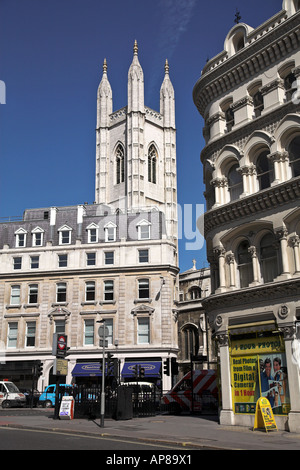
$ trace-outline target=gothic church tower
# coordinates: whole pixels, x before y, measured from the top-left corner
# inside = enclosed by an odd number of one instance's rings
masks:
[[[98,89],[97,104],[96,179],[95,200],[97,204],[109,205],[114,211],[118,210],[129,213],[143,211],[159,210],[165,214],[166,233],[168,238],[177,239],[177,194],[176,171],[176,142],[174,90],[169,75],[169,68],[167,60],[165,66],[165,74],[160,92],[160,113],[145,106],[144,101],[144,78],[143,71],[138,58],[138,46],[135,40],[133,55],[133,59],[128,72],[128,103],[126,107],[114,112],[111,86],[108,80],[106,60],[103,66],[103,75]]]

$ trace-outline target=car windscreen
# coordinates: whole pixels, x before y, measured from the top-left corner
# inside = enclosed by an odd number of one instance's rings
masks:
[[[4,384],[10,393],[20,393],[19,390],[15,384],[8,382]]]

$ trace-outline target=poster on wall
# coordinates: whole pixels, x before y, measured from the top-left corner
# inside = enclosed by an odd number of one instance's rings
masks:
[[[267,398],[271,405],[273,413],[279,415],[284,415],[289,413],[290,405],[286,359],[283,342],[279,335],[276,337],[261,337],[231,341],[231,377],[234,411],[239,414],[254,414],[257,400],[261,397]]]

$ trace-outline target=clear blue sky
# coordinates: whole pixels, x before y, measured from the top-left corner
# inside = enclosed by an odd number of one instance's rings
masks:
[[[0,151],[1,161],[0,184],[0,217],[21,215],[26,208],[72,205],[94,201],[96,94],[102,74],[103,58],[107,59],[108,75],[113,91],[114,111],[127,105],[127,73],[132,60],[134,39],[138,41],[140,62],[143,68],[145,83],[145,105],[159,111],[159,91],[163,79],[165,58],[169,61],[171,78],[175,91],[176,107],[178,181],[178,201],[180,205],[191,204],[196,215],[196,204],[205,204],[202,167],[200,161],[200,152],[204,145],[202,134],[203,121],[193,103],[192,90],[207,60],[222,51],[227,33],[234,25],[235,11],[239,9],[243,21],[254,28],[282,9],[282,0],[216,0],[209,2],[200,0],[0,0],[0,79],[6,83],[6,105],[0,105]],[[193,241],[182,238],[179,251],[181,271],[191,268],[193,258],[197,259],[197,268],[207,265],[205,247],[201,249],[195,244],[192,250],[186,250],[186,244]],[[196,230],[196,223],[189,230]]]

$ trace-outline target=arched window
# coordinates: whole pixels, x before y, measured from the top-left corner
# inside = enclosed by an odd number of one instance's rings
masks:
[[[241,288],[248,287],[253,280],[253,274],[252,259],[251,254],[249,251],[250,246],[248,241],[244,240],[239,244],[237,252],[238,269],[239,273],[240,285]]]
[[[289,145],[288,149],[290,164],[292,169],[292,173],[293,177],[295,177],[300,176],[300,136],[298,136],[293,139]]]
[[[199,341],[197,329],[196,327],[192,325],[187,325],[182,331],[183,346],[182,351],[183,355],[183,359],[188,360],[189,360],[191,354],[195,355],[198,353],[199,347]]]
[[[269,152],[268,150],[261,152],[257,159],[256,163],[257,179],[258,177],[259,186],[259,190],[262,190],[267,188],[271,186],[271,182],[273,181],[273,168],[271,163],[268,158]]]
[[[239,167],[238,163],[233,165],[232,165],[228,172],[227,176],[228,182],[228,188],[230,195],[230,200],[233,201],[239,198],[243,191],[243,187],[242,178],[241,174],[237,171]]]
[[[264,103],[262,94],[259,90],[253,95],[253,99],[254,113],[255,117],[259,117],[261,115],[262,111],[264,108]]]
[[[193,300],[201,298],[201,291],[200,287],[194,286],[189,289],[189,296],[191,300]]]
[[[117,147],[116,152],[116,180],[117,184],[124,182],[124,173],[125,175],[124,168],[124,150],[120,143]]]
[[[263,280],[265,283],[273,281],[279,274],[277,253],[275,236],[270,233],[263,237],[260,243],[260,254],[261,272]]]
[[[156,177],[157,165],[157,153],[156,149],[154,145],[151,145],[149,149],[148,156],[148,181],[154,183],[156,183],[157,179]]]

